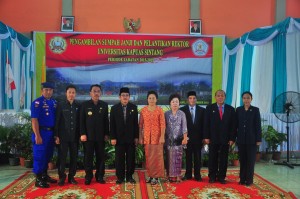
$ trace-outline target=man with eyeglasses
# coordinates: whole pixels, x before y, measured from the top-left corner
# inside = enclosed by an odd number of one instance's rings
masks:
[[[110,132],[111,144],[115,146],[116,156],[115,160],[116,164],[116,173],[117,179],[116,184],[122,184],[126,176],[126,181],[132,184],[136,183],[132,176],[134,172],[135,168],[135,148],[138,143],[139,132],[138,121],[138,115],[137,106],[129,102],[130,97],[129,88],[124,87],[120,89],[119,95],[120,103],[112,106],[110,114]],[[126,172],[125,169],[125,161],[126,163]]]
[[[96,171],[95,175],[96,181],[101,184],[105,184],[104,178],[105,168],[104,160],[105,148],[105,140],[108,140],[109,129],[108,110],[108,104],[100,99],[101,93],[101,85],[95,84],[90,86],[90,93],[91,99],[83,103],[81,108],[80,115],[80,132],[81,136],[80,139],[83,143],[84,149],[84,164],[86,176],[85,177],[85,185],[90,185],[91,181],[93,177],[93,156],[95,151],[96,157]]]

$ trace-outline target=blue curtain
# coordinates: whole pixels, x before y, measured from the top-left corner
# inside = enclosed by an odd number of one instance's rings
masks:
[[[226,98],[225,103],[230,104],[231,104],[232,100],[233,92],[234,79],[235,69],[236,58],[236,54],[229,56],[229,63],[228,76],[226,92]]]
[[[250,91],[251,75],[251,71],[252,61],[253,51],[254,47],[252,45],[246,44],[244,48],[243,61],[242,66],[241,83],[241,93],[243,93],[245,91]],[[241,106],[242,104],[242,99],[240,104],[237,104],[237,106]],[[243,98],[240,95],[241,99]],[[239,97],[238,95],[237,97]]]
[[[274,65],[273,66],[273,85],[272,100],[274,103],[275,98],[280,94],[286,91],[287,79],[286,80],[287,75],[286,68],[286,42],[285,35],[286,34],[282,33],[276,36],[273,40],[273,54],[274,52],[273,61]]]

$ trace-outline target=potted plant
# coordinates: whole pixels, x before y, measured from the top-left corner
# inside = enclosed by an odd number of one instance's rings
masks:
[[[111,169],[115,168],[115,147],[112,145],[111,145],[110,141],[106,141],[105,144],[105,164],[106,168]]]
[[[143,168],[144,166],[143,164],[145,161],[144,149],[143,145],[139,145],[136,147],[135,156],[135,162],[137,167],[139,168]]]
[[[25,113],[21,113],[20,115],[19,113],[19,118],[22,120],[21,124],[18,124],[19,132],[21,135],[20,134],[20,139],[23,141],[18,145],[18,149],[20,153],[20,162],[21,166],[24,166],[25,166],[23,161],[23,165],[22,165],[22,161],[26,160],[28,157],[32,156],[32,143],[31,139],[32,131],[30,117],[30,115]]]
[[[261,158],[261,154],[262,155],[260,151],[260,146],[259,145],[255,146],[257,147],[256,154],[256,162],[259,162]]]
[[[238,166],[239,164],[239,157],[238,152],[234,149],[236,148],[236,144],[234,144],[230,146],[229,151],[228,157],[228,161],[230,161],[232,166]]]
[[[0,164],[7,164],[9,161],[9,155],[10,149],[8,145],[8,134],[10,129],[8,128],[10,127],[1,126],[0,124]]]
[[[208,167],[208,162],[209,158],[208,153],[204,153],[202,156],[202,166],[204,167]]]
[[[277,151],[278,147],[278,146],[282,144],[282,142],[287,141],[286,134],[278,132],[277,130],[272,127],[274,126],[268,125],[264,125],[262,129],[262,136],[267,143],[268,144],[268,148],[266,149],[266,153],[271,152],[273,156],[273,157],[277,155],[276,161],[277,160],[279,160],[281,152]],[[279,158],[278,156],[279,153]],[[273,159],[275,159],[274,157]]]

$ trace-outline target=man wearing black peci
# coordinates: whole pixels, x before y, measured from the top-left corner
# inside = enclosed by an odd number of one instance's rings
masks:
[[[115,146],[116,156],[116,173],[117,179],[116,183],[119,184],[123,183],[126,176],[126,181],[132,183],[136,183],[132,176],[134,172],[135,168],[135,148],[138,144],[139,132],[138,119],[138,115],[137,106],[129,102],[130,97],[129,88],[124,87],[121,88],[119,93],[120,103],[112,106],[110,114],[110,132],[111,144]],[[125,169],[125,164],[126,166],[126,172]]]
[[[189,141],[188,142],[186,152],[186,171],[184,176],[181,180],[188,180],[192,179],[192,170],[194,167],[194,179],[197,181],[202,181],[201,174],[200,175],[201,159],[201,152],[203,136],[205,109],[197,105],[197,99],[196,92],[194,91],[189,91],[187,95],[187,99],[188,105],[185,106],[181,108],[180,109],[185,113],[187,122],[188,134]]]
[[[69,149],[70,158],[70,162],[68,178],[68,182],[72,184],[78,184],[74,177],[76,173],[77,161],[78,148],[79,140],[79,119],[80,115],[79,104],[75,101],[76,93],[76,87],[73,85],[68,85],[66,88],[66,100],[58,104],[56,113],[55,136],[55,141],[59,146],[59,160],[60,164],[58,170],[59,178],[58,185],[63,186],[65,182],[66,177],[65,170],[67,154]]]
[[[105,140],[108,140],[109,129],[108,110],[108,104],[100,99],[101,93],[101,85],[95,84],[90,86],[90,93],[91,99],[83,103],[81,107],[80,116],[80,132],[81,136],[80,139],[83,143],[84,149],[84,163],[86,175],[85,178],[85,185],[89,185],[93,177],[93,163],[94,151],[96,155],[96,171],[95,175],[96,181],[101,184],[105,184],[104,178],[105,168],[104,156],[105,154]]]

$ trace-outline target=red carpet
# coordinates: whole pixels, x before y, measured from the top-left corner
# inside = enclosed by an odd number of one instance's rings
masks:
[[[179,183],[172,183],[166,182],[162,179],[159,184],[152,186],[144,182],[147,177],[146,172],[138,170],[134,176],[138,184],[133,185],[129,183],[118,185],[115,184],[116,177],[114,171],[108,170],[105,175],[107,184],[99,184],[94,181],[88,186],[84,185],[84,171],[77,172],[76,178],[80,184],[75,186],[67,183],[64,187],[60,187],[56,184],[51,184],[50,188],[46,189],[35,188],[34,183],[34,175],[30,172],[26,173],[3,190],[1,191],[0,198],[36,198],[40,199],[67,198],[74,198],[78,199],[87,198],[98,198],[100,199],[109,198],[113,199],[118,198],[140,198],[144,199],[161,198],[171,199],[175,198],[179,198],[183,199],[187,198],[191,199],[208,198],[224,198],[228,199],[253,198],[287,198],[285,199],[296,198],[292,193],[288,193],[282,190],[261,177],[255,174],[254,185],[247,187],[238,184],[238,171],[228,171],[227,179],[228,183],[225,185],[221,185],[220,183],[208,184],[207,171],[202,171],[203,182],[198,182],[191,180]],[[59,177],[52,171],[51,176],[55,178]]]

